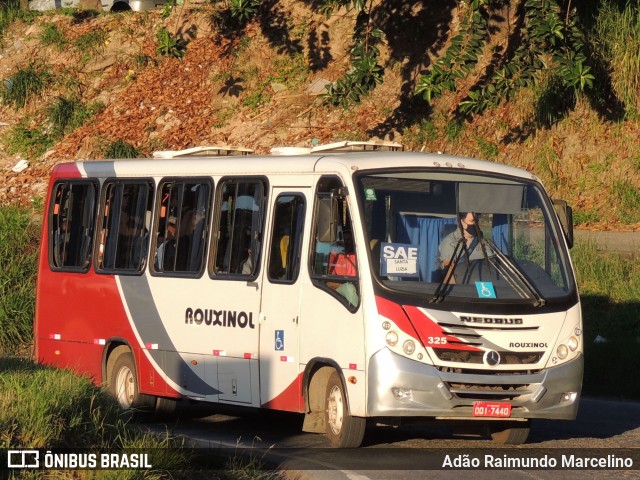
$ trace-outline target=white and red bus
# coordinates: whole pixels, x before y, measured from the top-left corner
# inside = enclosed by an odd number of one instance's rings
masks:
[[[433,154],[367,150],[363,151],[347,153],[333,145],[299,155],[189,156],[178,158],[95,161],[60,164],[53,169],[47,197],[39,265],[35,327],[35,353],[39,362],[78,371],[107,386],[123,407],[167,409],[180,399],[304,413],[303,431],[326,433],[334,447],[353,447],[361,444],[367,418],[379,422],[416,417],[480,422],[498,443],[524,443],[533,418],[575,419],[583,375],[582,319],[579,298],[568,250],[572,242],[571,211],[565,204],[552,202],[538,179],[527,171],[490,162]],[[467,215],[473,215],[475,234],[469,242]],[[347,141],[337,147],[356,148]]]

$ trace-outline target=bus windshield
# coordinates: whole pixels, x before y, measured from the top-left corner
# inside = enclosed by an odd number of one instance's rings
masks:
[[[538,185],[524,180],[471,173],[387,170],[382,172],[360,174],[356,181],[368,242],[371,249],[372,270],[382,284],[390,289],[424,295],[433,303],[454,299],[458,301],[477,301],[481,299],[491,299],[528,302],[535,306],[543,306],[547,299],[565,297],[573,287],[564,243],[559,241],[560,230],[553,218],[546,195]]]

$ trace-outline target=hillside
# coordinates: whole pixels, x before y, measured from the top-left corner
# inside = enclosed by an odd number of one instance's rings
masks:
[[[640,229],[640,122],[632,117],[611,114],[582,96],[559,120],[546,126],[535,123],[538,91],[524,88],[512,99],[482,113],[460,117],[453,108],[482,76],[498,50],[509,48],[509,35],[518,21],[517,10],[506,7],[491,19],[491,40],[478,61],[477,70],[454,91],[444,94],[430,105],[415,93],[417,79],[444,51],[453,34],[460,28],[460,13],[454,2],[435,8],[428,2],[379,2],[378,21],[384,33],[379,60],[384,68],[384,81],[359,103],[345,108],[325,105],[320,94],[325,84],[338,80],[350,68],[349,52],[357,14],[338,9],[328,18],[319,14],[315,1],[263,1],[256,19],[235,29],[228,26],[221,3],[194,3],[138,14],[59,11],[12,22],[4,33],[0,54],[0,77],[14,86],[17,72],[31,68],[33,82],[43,82],[38,94],[30,96],[23,108],[6,100],[0,107],[0,203],[28,203],[44,196],[47,173],[55,163],[72,160],[106,158],[132,147],[138,156],[150,156],[154,150],[184,148],[209,144],[241,145],[266,154],[272,146],[289,145],[302,146],[346,139],[388,138],[403,143],[407,149],[442,152],[488,159],[529,169],[541,178],[554,197],[567,199],[574,208],[577,223],[590,228]],[[29,168],[17,174],[10,170],[21,159],[29,160]],[[163,54],[159,33],[164,27],[168,33]],[[68,122],[59,120],[67,108]],[[169,40],[178,38],[182,42],[172,46]]]

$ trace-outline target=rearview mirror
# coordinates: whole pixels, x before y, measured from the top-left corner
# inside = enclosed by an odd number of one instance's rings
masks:
[[[566,201],[562,200],[553,200],[554,208],[559,219],[564,232],[568,247],[572,248],[574,239],[573,238],[573,225],[572,208],[568,205]]]
[[[317,225],[317,238],[319,242],[332,243],[337,241],[338,208],[338,203],[336,198],[332,195],[318,196]]]

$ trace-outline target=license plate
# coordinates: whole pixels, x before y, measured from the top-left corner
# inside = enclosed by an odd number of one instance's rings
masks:
[[[490,417],[507,418],[511,416],[511,410],[512,406],[508,403],[498,402],[489,402],[479,401],[473,403],[473,417]]]

